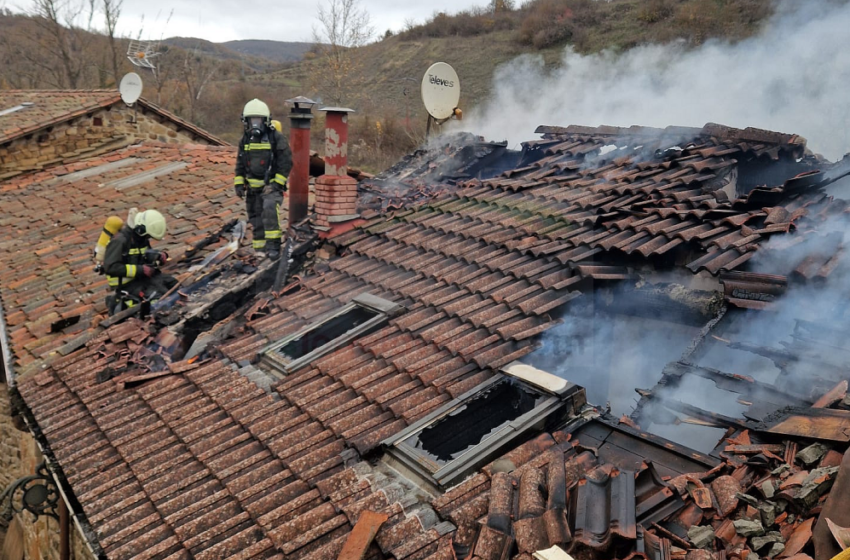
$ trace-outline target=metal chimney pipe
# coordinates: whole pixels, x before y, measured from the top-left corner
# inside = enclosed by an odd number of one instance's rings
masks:
[[[288,179],[289,191],[289,225],[291,226],[306,218],[308,211],[311,119],[313,119],[312,108],[316,103],[303,95],[286,101],[292,106],[290,115],[291,127],[289,140],[293,161],[293,166]]]
[[[348,114],[354,112],[354,109],[338,107],[328,107],[320,110],[326,112],[325,166],[325,175],[341,177],[347,176],[348,124]]]

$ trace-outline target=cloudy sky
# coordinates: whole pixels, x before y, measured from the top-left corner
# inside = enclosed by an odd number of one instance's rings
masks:
[[[203,5],[193,0],[125,0],[120,20],[122,35],[136,36],[140,26],[144,29],[143,38],[156,39],[178,36],[203,38],[215,42],[243,39],[265,39],[283,41],[310,41],[319,1],[313,0],[292,0],[249,3],[230,0],[208,0]],[[409,3],[392,0],[361,0],[361,6],[369,12],[377,35],[382,35],[387,29],[400,30],[408,18],[421,22],[437,11],[455,12],[471,6],[485,4],[488,0],[436,0],[426,3]]]

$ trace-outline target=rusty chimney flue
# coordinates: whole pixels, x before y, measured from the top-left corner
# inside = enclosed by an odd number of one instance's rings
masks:
[[[316,103],[303,95],[286,101],[291,107],[290,117],[291,127],[289,140],[292,153],[293,165],[288,181],[289,189],[289,222],[291,226],[303,220],[308,213],[309,177],[310,155],[310,137],[311,121],[313,117],[312,108]]]
[[[316,226],[328,228],[335,224],[356,218],[357,192],[357,180],[348,176],[348,115],[354,111],[348,108],[334,107],[327,107],[320,110],[326,112],[325,149],[325,174],[316,180],[316,201],[315,210],[317,215]]]

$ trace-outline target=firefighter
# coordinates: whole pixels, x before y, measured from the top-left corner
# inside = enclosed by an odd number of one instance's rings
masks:
[[[117,232],[106,246],[103,267],[109,284],[117,292],[107,298],[107,307],[111,315],[124,309],[146,301],[153,302],[176,284],[176,279],[169,275],[161,273],[159,269],[168,259],[167,252],[151,250],[150,239],[162,240],[166,232],[166,221],[162,214],[155,210],[147,210],[137,214],[132,224],[128,223]]]
[[[269,108],[265,103],[254,98],[245,105],[242,116],[244,133],[239,145],[235,172],[234,187],[236,196],[246,199],[247,214],[253,231],[253,247],[258,256],[279,257],[282,234],[280,220],[280,209],[287,186],[287,179],[292,167],[292,155],[287,141],[281,133],[273,127]]]

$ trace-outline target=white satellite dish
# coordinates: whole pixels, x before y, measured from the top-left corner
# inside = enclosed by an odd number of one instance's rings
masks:
[[[143,85],[141,77],[137,74],[132,72],[125,75],[120,82],[119,89],[122,100],[128,105],[133,105],[141,96]]]
[[[421,89],[422,99],[428,113],[437,121],[445,121],[453,116],[460,100],[460,81],[456,72],[448,63],[439,62],[432,65],[426,72],[422,80]]]

